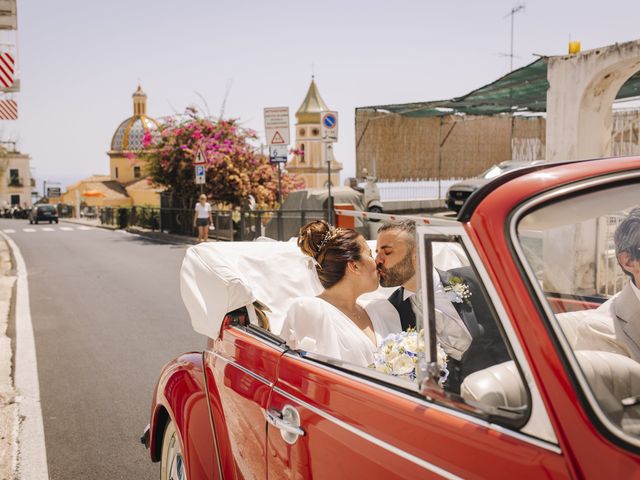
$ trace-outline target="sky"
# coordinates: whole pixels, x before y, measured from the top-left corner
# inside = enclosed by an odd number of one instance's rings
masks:
[[[263,108],[289,106],[292,124],[314,73],[320,93],[329,107],[339,112],[339,141],[334,147],[335,158],[343,164],[342,178],[355,175],[355,107],[445,99],[462,95],[508,73],[511,24],[508,14],[516,5],[525,4],[514,20],[514,69],[536,60],[534,54],[557,55],[566,53],[569,40],[579,40],[585,50],[640,38],[640,3],[636,0],[583,1],[533,0],[522,2],[496,0],[444,2],[422,1],[334,0],[311,1],[120,0],[98,1],[74,0],[18,0],[17,51],[21,92],[15,95],[19,108],[19,121],[0,121],[1,139],[17,141],[18,149],[32,157],[32,171],[39,189],[44,179],[66,185],[90,175],[109,172],[108,152],[113,132],[122,121],[133,114],[132,95],[139,83],[148,96],[147,114],[158,118],[183,111],[192,104],[216,116],[232,117],[263,135]]]

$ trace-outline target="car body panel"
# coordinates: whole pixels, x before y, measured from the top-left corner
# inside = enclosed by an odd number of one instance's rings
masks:
[[[151,455],[155,461],[163,408],[178,425],[190,479],[219,478],[217,458],[224,478],[429,478],[439,476],[454,478],[626,478],[636,476],[640,466],[639,452],[610,435],[598,422],[583,395],[528,280],[514,251],[510,233],[513,211],[536,196],[556,190],[562,195],[568,185],[578,185],[585,180],[625,172],[640,172],[640,157],[549,164],[511,174],[474,194],[473,205],[467,205],[462,227],[495,291],[495,296],[510,326],[522,352],[518,360],[526,362],[555,433],[557,444],[542,442],[511,429],[425,399],[419,392],[388,385],[339,365],[327,366],[312,355],[304,356],[225,321],[219,339],[209,341],[205,354],[190,354],[180,357],[163,368],[152,408]],[[285,442],[279,429],[267,422],[267,412],[281,412],[288,404],[298,412],[304,433],[291,445]],[[562,309],[582,309],[589,302],[555,299]],[[211,429],[209,409],[215,428]]]
[[[545,476],[564,478],[568,476],[562,455],[514,436],[504,435],[501,429],[493,429],[485,422],[441,408],[410,394],[402,394],[368,381],[357,381],[351,376],[338,373],[288,353],[281,360],[279,379],[270,403],[270,408],[281,409],[287,404],[298,409],[306,434],[291,447],[283,441],[277,430],[269,429],[269,448],[268,457],[270,478],[437,478],[443,476],[450,478],[511,478],[515,470],[531,478]],[[492,458],[486,462],[477,459]]]
[[[161,443],[167,419],[174,422],[179,435],[188,478],[214,478],[217,468],[215,455],[210,455],[214,450],[214,443],[209,416],[202,358],[202,353],[188,353],[181,356],[165,365],[158,381],[151,413],[149,448],[153,461],[160,460]]]
[[[272,387],[277,378],[278,361],[283,352],[275,346],[256,339],[242,330],[231,327],[224,327],[221,336],[205,354],[205,365],[210,387],[208,393],[212,413],[215,421],[221,459],[225,478],[266,478],[265,450],[266,446],[266,417],[265,413]]]

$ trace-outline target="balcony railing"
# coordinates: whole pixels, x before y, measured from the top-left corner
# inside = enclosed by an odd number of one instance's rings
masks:
[[[13,177],[8,179],[8,186],[11,187],[23,187],[24,185],[23,178]]]

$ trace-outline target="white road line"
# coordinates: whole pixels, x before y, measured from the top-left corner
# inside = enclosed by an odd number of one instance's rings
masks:
[[[59,230],[64,231],[70,231],[75,230],[71,227],[66,227],[62,226],[57,228],[59,228]]]
[[[18,247],[13,240],[4,233],[0,234],[11,248],[16,264],[17,276],[15,310],[16,343],[15,362],[15,376],[16,398],[19,414],[22,419],[18,440],[18,478],[29,479],[49,479],[46,452],[46,448],[40,396],[35,344],[30,310],[28,280],[28,274],[24,260]]]
[[[15,230],[13,229],[4,229],[3,232],[8,233],[15,233]]]
[[[50,232],[55,231],[55,229],[50,227],[44,227],[40,230]]]
[[[24,232],[32,233],[30,232],[36,232],[36,229],[34,228],[24,228],[23,231]]]
[[[76,228],[79,230],[91,230],[95,229],[92,227],[84,226],[80,226]]]

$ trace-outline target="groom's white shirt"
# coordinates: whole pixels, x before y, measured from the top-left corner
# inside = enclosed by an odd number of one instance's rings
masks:
[[[446,354],[459,361],[465,352],[469,347],[472,341],[472,337],[451,301],[447,298],[442,284],[436,271],[434,270],[434,278],[435,292],[436,330],[437,338]],[[404,288],[403,300],[410,299],[413,311],[416,317],[416,324],[425,326],[422,320],[422,306],[421,295]]]

